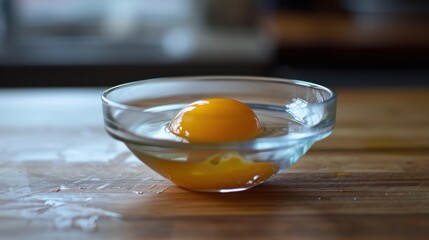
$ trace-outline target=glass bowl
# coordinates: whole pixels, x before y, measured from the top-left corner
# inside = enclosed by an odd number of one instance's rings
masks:
[[[123,84],[106,90],[102,96],[103,111],[106,130],[111,136],[125,143],[135,156],[152,169],[179,186],[190,190],[208,192],[232,192],[245,190],[260,184],[289,167],[305,154],[314,143],[328,136],[334,128],[336,109],[336,94],[326,87],[304,81],[273,78],[241,76],[203,76],[201,77],[176,77],[145,80]],[[246,104],[254,111],[264,127],[264,133],[259,137],[244,141],[220,143],[190,143],[167,131],[169,122],[182,107],[195,101],[213,97],[234,99]]]

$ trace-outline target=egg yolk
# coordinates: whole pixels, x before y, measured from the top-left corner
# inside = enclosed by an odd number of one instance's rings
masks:
[[[180,110],[170,123],[169,130],[176,135],[188,140],[191,143],[219,143],[231,141],[235,141],[248,140],[256,137],[261,134],[263,128],[255,113],[245,104],[235,100],[224,98],[209,98],[191,103]]]
[[[248,161],[244,159],[237,153],[223,153],[215,154],[208,158],[201,161],[176,161],[160,159],[140,152],[133,151],[140,159],[144,159],[143,161],[154,170],[177,185],[191,190],[204,191],[215,191],[233,189],[245,189],[259,184],[271,177],[278,171],[278,166],[271,162],[258,162]]]
[[[192,190],[207,191],[215,191],[231,189],[246,189],[262,182],[275,174],[278,170],[278,166],[272,162],[266,161],[252,161],[246,159],[236,152],[221,152],[213,150],[195,150],[188,152],[186,160],[169,160],[160,158],[148,153],[142,152],[130,146],[128,147],[145,163],[160,174],[178,185]],[[249,140],[262,134],[263,128],[255,113],[245,104],[235,100],[223,98],[210,98],[194,102],[186,106],[180,110],[170,123],[169,130],[174,134],[187,140],[191,143],[220,143],[234,141]]]

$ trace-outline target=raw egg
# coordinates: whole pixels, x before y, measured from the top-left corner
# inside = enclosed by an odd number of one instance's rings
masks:
[[[224,98],[209,98],[191,103],[180,110],[172,120],[169,126],[169,130],[176,135],[188,140],[191,143],[220,143],[224,142],[248,140],[256,137],[262,133],[263,129],[262,125],[253,110],[243,103],[232,99]]]
[[[247,189],[263,182],[274,175],[278,170],[278,166],[271,162],[257,162],[249,161],[245,159],[237,153],[232,152],[228,153],[218,153],[200,161],[174,161],[161,159],[139,152],[133,151],[139,158],[143,159],[146,164],[163,176],[179,186],[192,190],[203,191],[215,191],[233,189]]]
[[[245,189],[259,184],[275,174],[278,170],[278,166],[272,162],[245,159],[239,152],[229,152],[213,150],[200,150],[196,149],[188,152],[185,160],[169,160],[160,158],[140,152],[130,147],[131,150],[151,168],[178,185],[191,190],[210,191]],[[186,140],[190,143],[221,143],[235,141],[249,140],[258,137],[263,131],[263,127],[253,110],[245,104],[235,100],[224,98],[209,98],[191,103],[180,110],[171,121],[168,128],[170,132]]]

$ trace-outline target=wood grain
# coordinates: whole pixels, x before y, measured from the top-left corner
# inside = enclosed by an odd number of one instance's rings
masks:
[[[129,153],[125,146],[109,137],[103,129],[98,89],[0,90],[0,109],[3,109],[0,122],[0,239],[212,239],[427,239],[429,229],[429,89],[338,89],[338,112],[337,126],[333,135],[316,145],[291,168],[260,186],[244,192],[229,194],[210,194],[191,192],[175,186],[149,169]]]

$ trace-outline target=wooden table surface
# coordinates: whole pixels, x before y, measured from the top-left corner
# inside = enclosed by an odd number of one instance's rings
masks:
[[[429,233],[429,89],[381,89],[338,89],[338,109],[337,126],[333,135],[316,145],[294,166],[260,186],[241,193],[219,194],[195,193],[177,187],[153,172],[131,155],[123,144],[112,139],[104,131],[99,95],[102,89],[0,89],[0,239],[125,239],[382,239],[428,239]]]

